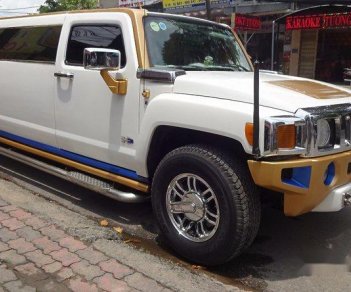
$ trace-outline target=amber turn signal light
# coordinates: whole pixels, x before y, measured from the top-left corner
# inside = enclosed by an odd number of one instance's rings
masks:
[[[245,128],[245,135],[248,142],[252,147],[253,143],[253,123],[246,123]]]
[[[296,129],[295,125],[281,125],[277,127],[277,148],[284,149],[291,149],[295,148],[296,144]],[[253,123],[246,123],[245,128],[245,135],[248,142],[252,147],[253,143]]]
[[[290,149],[295,148],[296,144],[296,129],[295,125],[281,125],[277,127],[277,147],[279,148]]]

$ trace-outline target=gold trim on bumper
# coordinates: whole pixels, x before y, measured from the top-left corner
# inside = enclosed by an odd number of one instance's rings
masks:
[[[260,186],[265,188],[284,193],[284,213],[288,216],[297,216],[309,212],[322,202],[327,195],[335,188],[343,185],[351,181],[351,174],[348,174],[348,166],[351,161],[351,151],[323,157],[311,158],[303,158],[285,161],[273,162],[248,160],[248,163],[251,174],[255,183]],[[303,188],[282,182],[282,170],[288,168],[305,167],[310,165],[311,169],[310,183],[308,188]],[[332,161],[335,166],[335,177],[329,185],[325,185],[324,181],[327,168]]]

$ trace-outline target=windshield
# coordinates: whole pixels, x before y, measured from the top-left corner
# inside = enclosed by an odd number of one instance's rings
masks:
[[[203,21],[170,16],[151,15],[144,18],[144,24],[150,63],[151,67],[162,67],[177,68],[187,70],[236,71],[252,71],[247,59],[230,29],[228,29],[222,26]]]

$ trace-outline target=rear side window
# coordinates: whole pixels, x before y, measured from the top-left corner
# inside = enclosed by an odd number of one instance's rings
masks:
[[[66,64],[74,65],[83,66],[83,53],[85,48],[105,48],[119,50],[121,53],[121,67],[124,67],[126,63],[126,57],[123,40],[122,32],[121,28],[117,26],[105,25],[83,25],[79,26],[75,26],[72,28],[67,49],[66,56]]]
[[[21,27],[0,29],[0,60],[30,61],[45,62],[54,63],[56,59],[57,49],[61,31],[61,26],[50,26],[48,27]]]

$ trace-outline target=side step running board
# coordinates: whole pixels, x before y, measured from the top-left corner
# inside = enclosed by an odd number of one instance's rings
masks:
[[[51,174],[66,180],[97,192],[116,200],[121,202],[130,203],[135,203],[144,202],[149,200],[149,196],[145,194],[140,194],[129,192],[125,192],[114,188],[113,184],[103,181],[99,179],[77,171],[72,171],[64,169],[36,159],[24,155],[9,149],[0,146],[0,154],[40,170]]]

